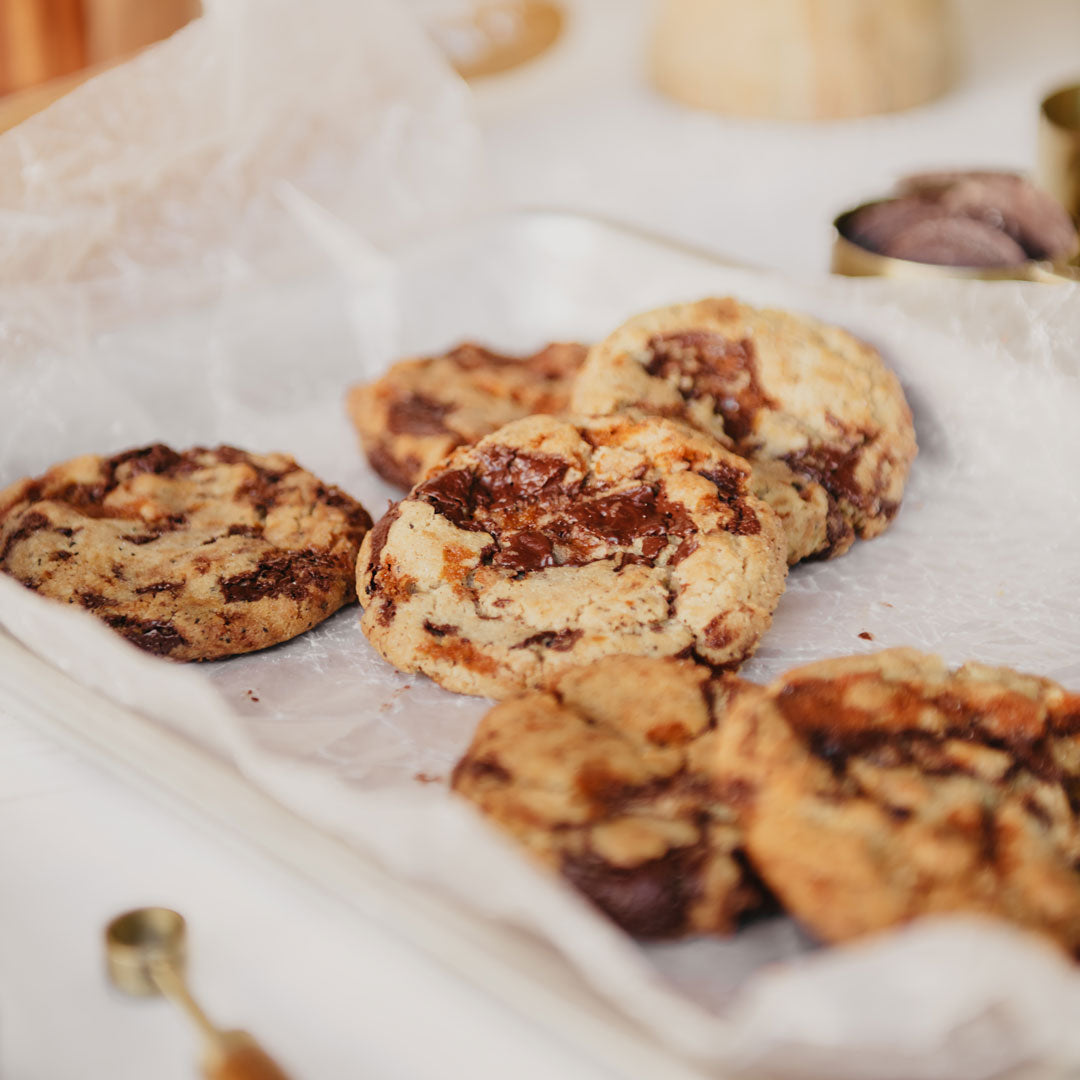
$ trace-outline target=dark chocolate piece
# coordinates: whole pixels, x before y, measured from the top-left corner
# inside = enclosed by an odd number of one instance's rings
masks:
[[[753,343],[749,340],[732,341],[715,332],[703,331],[686,331],[653,337],[647,344],[651,357],[645,365],[646,372],[672,382],[685,400],[712,397],[714,413],[723,417],[724,431],[737,445],[745,444],[752,437],[756,413],[763,407],[775,407],[775,403],[764,391],[758,379]]]

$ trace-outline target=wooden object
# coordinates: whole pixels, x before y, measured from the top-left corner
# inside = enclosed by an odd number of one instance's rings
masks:
[[[90,63],[109,62],[130,54],[150,44],[169,36],[197,16],[201,10],[200,0],[83,0],[86,10],[87,52]]]
[[[859,116],[911,107],[931,100],[947,90],[954,73],[954,36],[946,0],[664,0],[652,50],[653,79],[661,91],[684,103],[734,115],[792,120],[819,120]]]
[[[75,72],[87,64],[83,5],[82,0],[0,0],[0,93],[5,94],[31,87]]]
[[[214,1025],[190,993],[185,974],[187,952],[185,919],[178,913],[168,908],[148,907],[127,912],[113,919],[106,928],[104,938],[107,974],[112,984],[125,993],[140,997],[161,995],[185,1012],[201,1035],[204,1049],[203,1074],[206,1080],[289,1080],[286,1075],[247,1032],[235,1030],[225,1031]]]
[[[48,105],[90,77],[174,32],[201,13],[201,0],[0,0],[0,131],[8,129]]]
[[[1060,89],[1045,98],[1041,104],[1038,138],[1038,180],[1046,190],[1060,201],[1080,225],[1080,82]]]

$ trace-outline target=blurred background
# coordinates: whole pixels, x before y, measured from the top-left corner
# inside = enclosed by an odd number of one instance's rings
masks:
[[[1080,4],[1068,0],[758,0],[396,0],[421,20],[437,44],[472,85],[486,144],[491,204],[562,206],[608,216],[751,263],[799,271],[827,266],[834,217],[843,210],[886,194],[904,174],[938,168],[1035,169],[1039,98],[1057,86],[1080,80]],[[0,128],[17,123],[83,79],[181,27],[200,13],[200,0],[0,0]]]

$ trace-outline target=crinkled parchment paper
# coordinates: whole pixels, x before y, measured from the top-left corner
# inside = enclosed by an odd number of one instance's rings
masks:
[[[257,450],[282,450],[361,497],[377,516],[391,492],[364,465],[342,412],[342,389],[402,353],[473,337],[524,350],[552,337],[596,338],[635,309],[717,291],[804,310],[840,322],[877,343],[900,374],[916,412],[921,449],[904,506],[891,532],[834,562],[798,567],[747,677],[765,679],[808,659],[902,644],[1029,669],[1080,687],[1080,563],[1075,554],[1080,508],[1080,294],[1073,286],[796,282],[722,267],[596,224],[557,215],[522,216],[461,226],[475,189],[476,140],[464,91],[392,2],[233,0],[155,50],[93,83],[0,141],[0,370],[0,486],[70,456],[162,440],[179,446],[226,441]],[[291,644],[212,665],[182,668],[139,653],[84,613],[50,603],[0,577],[0,625],[77,678],[204,743],[281,801],[401,873],[495,918],[531,928],[566,953],[596,989],[677,1049],[723,1066],[838,1077],[982,1077],[1038,1059],[1080,1068],[1080,974],[1052,950],[1007,928],[965,919],[930,921],[854,948],[815,951],[788,920],[774,919],[731,939],[639,948],[560,884],[538,873],[431,778],[443,780],[487,705],[391,670],[364,642],[354,607]]]

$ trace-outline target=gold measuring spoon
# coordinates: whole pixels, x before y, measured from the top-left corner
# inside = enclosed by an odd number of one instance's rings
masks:
[[[185,982],[186,922],[177,912],[165,908],[149,907],[128,912],[112,920],[104,930],[108,974],[113,984],[126,993],[139,996],[163,995],[186,1012],[202,1034],[204,1046],[203,1070],[207,1080],[288,1080],[285,1074],[245,1031],[221,1031],[209,1019],[192,997]]]

